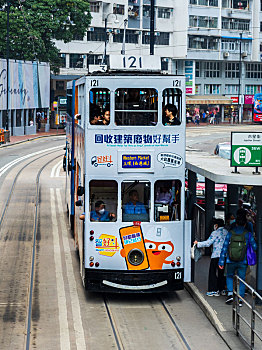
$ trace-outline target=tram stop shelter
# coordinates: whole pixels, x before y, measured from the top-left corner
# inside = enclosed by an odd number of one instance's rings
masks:
[[[212,230],[212,220],[215,215],[215,184],[227,184],[227,211],[235,214],[238,208],[238,186],[253,186],[253,190],[256,198],[257,213],[256,218],[257,259],[256,282],[256,289],[259,294],[262,295],[262,168],[258,168],[261,174],[254,175],[252,172],[256,169],[251,167],[245,168],[238,168],[238,173],[231,173],[235,170],[230,165],[230,160],[198,150],[187,150],[186,155],[186,167],[188,170],[188,189],[189,193],[187,207],[189,219],[194,219],[194,208],[196,201],[196,195],[197,173],[205,177],[205,207],[204,228],[205,234],[204,239],[208,238]],[[192,240],[196,239],[192,236]]]

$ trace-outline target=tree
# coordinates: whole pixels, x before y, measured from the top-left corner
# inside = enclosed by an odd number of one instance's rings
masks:
[[[9,33],[10,43],[9,47],[10,51],[9,57],[12,59],[32,60],[36,59],[43,62],[49,62],[52,71],[57,73],[61,62],[58,49],[56,47],[53,39],[62,40],[69,43],[76,36],[84,36],[90,23],[91,19],[89,8],[89,1],[81,0],[9,0],[10,6],[10,35]],[[0,57],[6,58],[7,18],[7,0],[0,0]]]

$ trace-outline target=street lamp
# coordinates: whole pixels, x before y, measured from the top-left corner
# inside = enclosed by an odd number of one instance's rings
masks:
[[[241,90],[240,92],[241,88],[242,68],[242,45],[242,33],[240,33],[239,56],[239,75],[238,92],[238,122],[241,123],[242,123],[242,114],[241,116],[242,110],[242,106],[240,101],[240,97],[242,101]]]
[[[117,24],[120,22],[117,19],[117,15],[113,13],[109,13],[105,18],[105,47],[103,60],[103,64],[106,64],[106,57],[107,41],[107,24],[108,18],[110,15],[114,15],[115,16],[115,20],[114,23]]]

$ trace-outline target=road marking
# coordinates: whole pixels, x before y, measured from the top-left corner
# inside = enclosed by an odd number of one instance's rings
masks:
[[[16,159],[10,162],[1,168],[0,169],[0,177],[10,168],[14,165],[18,163],[23,160],[27,159],[33,156],[43,153],[53,150],[55,150],[63,147],[61,146],[58,146],[43,150],[29,154]]]
[[[61,255],[61,251],[59,239],[58,224],[56,214],[55,200],[55,196],[54,189],[50,188],[51,207],[52,229],[53,236],[54,254],[55,265],[56,279],[57,290],[58,302],[59,316],[60,338],[60,349],[70,350],[70,342],[68,322],[66,301],[64,280],[63,275],[62,268]]]
[[[54,165],[51,171],[51,175],[50,176],[51,178],[55,177],[59,177],[60,170],[62,167],[62,160],[61,160],[56,164]]]
[[[69,285],[70,297],[72,305],[72,309],[74,326],[76,343],[77,349],[81,350],[83,349],[87,349],[85,339],[83,326],[81,316],[80,306],[79,301],[79,297],[77,291],[77,287],[73,269],[71,254],[68,237],[65,233],[67,232],[67,228],[65,224],[63,208],[61,196],[61,190],[56,188],[56,192],[58,204],[58,211],[59,215],[63,241],[64,251],[66,263],[66,268]]]

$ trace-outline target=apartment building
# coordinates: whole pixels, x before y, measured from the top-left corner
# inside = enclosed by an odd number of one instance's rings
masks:
[[[195,108],[204,109],[210,106],[221,108],[222,114],[231,114],[240,110],[245,119],[251,118],[251,107],[253,95],[262,91],[262,0],[155,0],[155,55],[160,56],[162,70],[177,74],[185,74],[187,79],[188,106],[193,112]],[[53,78],[52,89],[54,97],[65,93],[65,82],[75,76],[88,73],[88,65],[93,64],[98,64],[102,62],[105,48],[105,19],[107,23],[108,42],[107,47],[107,56],[121,54],[125,25],[126,31],[125,50],[127,54],[149,55],[150,0],[117,0],[95,1],[91,0],[90,5],[92,20],[89,30],[83,38],[77,37],[70,43],[56,42],[57,47],[61,50],[61,59],[63,63],[59,76]]]

